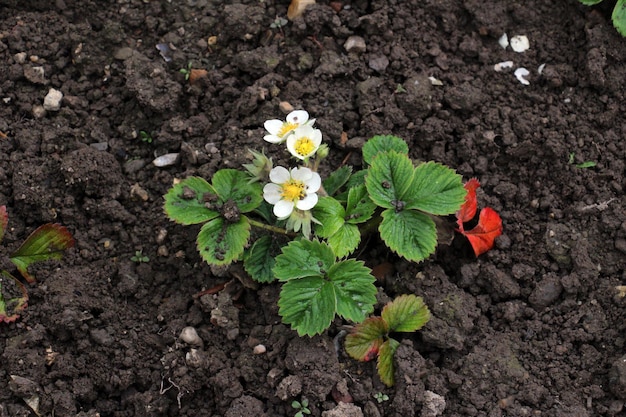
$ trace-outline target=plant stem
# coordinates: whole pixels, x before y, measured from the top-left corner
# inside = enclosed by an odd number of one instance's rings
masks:
[[[274,226],[268,225],[264,223],[248,218],[250,225],[276,233],[287,235],[293,235],[286,230],[285,229]]]

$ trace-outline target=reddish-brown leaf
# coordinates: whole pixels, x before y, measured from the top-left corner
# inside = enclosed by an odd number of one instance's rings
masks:
[[[6,209],[6,206],[2,205],[4,206],[0,206],[0,240],[1,242],[3,238],[8,225],[8,213]]]
[[[456,213],[458,227],[461,232],[464,230],[463,223],[469,221],[473,219],[476,213],[477,209],[477,204],[476,189],[480,187],[480,182],[475,178],[471,178],[464,186],[467,191],[467,194],[465,198],[465,203],[461,206],[460,210]]]
[[[496,211],[488,207],[481,210],[478,223],[474,228],[468,231],[460,230],[463,235],[467,237],[473,249],[476,256],[478,256],[490,250],[494,245],[495,239],[502,234],[502,220]]]

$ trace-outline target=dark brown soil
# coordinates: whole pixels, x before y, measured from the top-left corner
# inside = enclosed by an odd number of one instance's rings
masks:
[[[0,326],[0,417],[35,416],[25,400],[39,399],[39,415],[60,417],[201,416],[293,416],[292,399],[308,398],[313,416],[526,416],[559,417],[626,416],[626,300],[615,287],[626,284],[625,158],[626,154],[626,43],[610,25],[610,7],[586,8],[575,1],[377,0],[321,1],[308,9],[303,18],[276,29],[269,26],[287,13],[288,0],[45,0],[0,0],[0,132],[0,203],[8,206],[11,230],[4,240],[8,251],[40,224],[52,221],[68,226],[77,243],[62,261],[38,267],[28,309],[16,323]],[[409,264],[375,247],[366,247],[361,256],[372,267],[389,260],[395,269],[381,285],[381,299],[405,293],[421,294],[434,314],[424,331],[405,336],[397,354],[397,386],[387,389],[378,380],[373,363],[356,363],[342,352],[339,320],[323,336],[302,339],[281,323],[276,308],[277,285],[242,288],[230,283],[220,294],[194,296],[242,274],[236,267],[228,271],[209,268],[195,252],[195,229],[173,225],[162,212],[162,196],[175,179],[197,174],[209,178],[218,168],[237,167],[248,160],[246,148],[263,148],[263,121],[281,116],[280,101],[310,111],[331,147],[334,160],[360,164],[359,146],[369,136],[394,133],[410,142],[411,158],[437,160],[481,181],[480,202],[500,212],[505,228],[494,249],[475,260],[460,238],[421,265]],[[504,33],[529,36],[530,50],[520,54],[499,47],[498,38]],[[530,85],[522,85],[510,71],[496,72],[493,64],[509,60],[528,69]],[[65,94],[59,110],[41,111],[50,87]],[[181,153],[176,165],[158,169],[150,161],[165,153]],[[209,71],[207,77],[190,84],[179,70],[188,66]],[[203,342],[194,346],[178,338],[184,327],[194,326]],[[363,37],[366,51],[347,53],[343,45],[351,35]],[[166,62],[155,46],[161,42],[171,45],[171,62]],[[265,147],[277,162],[287,163],[286,155]],[[150,262],[136,263],[130,258],[140,249]],[[373,396],[381,391],[390,397],[379,404]],[[150,133],[153,143],[142,142],[139,131]],[[594,168],[576,167],[587,160],[598,163]],[[268,349],[263,355],[252,352],[259,343]],[[442,81],[432,86],[428,76]]]

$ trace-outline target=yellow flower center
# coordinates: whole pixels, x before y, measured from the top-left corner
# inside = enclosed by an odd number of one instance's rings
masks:
[[[286,200],[291,201],[299,200],[305,197],[305,188],[306,188],[305,184],[301,181],[291,179],[282,185],[282,192],[281,196]]]
[[[315,144],[310,138],[306,137],[302,137],[297,140],[294,145],[294,149],[296,153],[303,157],[308,155],[315,150]]]
[[[280,138],[282,138],[295,129],[300,125],[296,123],[284,122],[281,127],[277,135]]]

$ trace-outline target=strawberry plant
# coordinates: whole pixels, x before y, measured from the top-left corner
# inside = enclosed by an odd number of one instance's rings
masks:
[[[400,343],[390,335],[396,332],[414,332],[424,326],[430,318],[430,313],[422,298],[414,295],[402,295],[386,305],[383,309],[380,317],[371,317],[354,327],[351,333],[346,336],[345,345],[346,352],[353,358],[362,361],[377,359],[377,370],[382,382],[389,386],[394,385],[394,370],[393,357]]]
[[[74,245],[74,239],[66,228],[58,224],[47,223],[41,226],[31,233],[16,251],[8,256],[9,261],[14,265],[27,283],[32,284],[36,281],[27,269],[33,263],[62,258],[63,251]],[[0,275],[0,322],[9,323],[15,321],[27,306],[28,296],[26,285],[7,270],[1,270]],[[4,238],[8,224],[8,214],[5,206],[0,206],[0,242]]]
[[[622,36],[626,36],[626,0],[617,0],[615,5],[611,16],[613,24],[616,29]],[[579,2],[585,5],[590,6],[595,5],[601,2],[603,0],[579,0]]]
[[[284,145],[296,162],[294,167],[275,166],[263,152],[252,152],[253,160],[242,169],[219,169],[208,182],[199,176],[178,180],[165,196],[164,211],[171,220],[184,225],[201,224],[196,241],[197,249],[204,260],[211,265],[227,265],[240,260],[249,275],[258,282],[267,283],[277,280],[282,283],[278,306],[282,319],[301,335],[319,334],[329,327],[335,315],[356,323],[362,322],[374,309],[376,289],[371,271],[360,261],[349,258],[361,244],[363,236],[377,230],[382,241],[389,249],[410,261],[420,262],[435,252],[437,241],[437,230],[434,218],[458,213],[466,202],[467,190],[458,174],[448,167],[435,162],[412,163],[406,142],[395,136],[374,136],[363,147],[363,168],[357,171],[347,166],[340,167],[323,180],[318,172],[319,164],[328,156],[329,147],[322,142],[322,134],[306,111],[296,110],[287,115],[286,120],[271,119],[264,122],[266,143]]]

